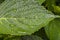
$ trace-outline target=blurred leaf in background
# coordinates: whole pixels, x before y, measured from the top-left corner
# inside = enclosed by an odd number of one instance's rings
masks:
[[[6,0],[0,0],[0,4],[4,1]]]
[[[7,37],[4,39],[2,40],[44,40],[40,37],[35,35],[32,35],[28,36],[20,36],[22,37],[18,36]]]
[[[56,19],[52,21],[49,23],[50,24],[46,26],[45,29],[46,32],[48,37],[49,37],[50,40],[60,40],[60,19]]]
[[[60,0],[46,0],[43,5],[49,10],[53,12],[54,14],[59,15],[60,15]]]
[[[49,40],[46,34],[44,27],[42,28],[38,31],[33,34],[34,35],[36,35],[40,37],[44,40]]]

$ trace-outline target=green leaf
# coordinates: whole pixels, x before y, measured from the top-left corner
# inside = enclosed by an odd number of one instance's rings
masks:
[[[46,0],[36,0],[41,4]]]
[[[53,5],[55,6],[53,6],[54,10],[54,11],[56,15],[60,15],[60,6]]]
[[[46,10],[43,6],[39,5],[40,4],[36,2],[38,1],[32,0],[5,0],[0,6],[0,34],[4,34],[17,35],[29,35],[37,31],[42,27],[47,25],[49,22],[55,18],[55,16],[49,13],[53,13],[51,12]]]
[[[45,29],[46,32],[50,40],[60,40],[60,19],[56,19],[54,20],[49,23],[50,24],[46,26]]]

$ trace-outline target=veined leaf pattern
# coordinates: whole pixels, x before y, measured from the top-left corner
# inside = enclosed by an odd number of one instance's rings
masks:
[[[49,13],[53,13],[49,11],[48,11],[42,6],[41,5],[41,4],[36,1],[38,0],[5,0],[0,6],[0,34],[5,34],[18,35],[29,35],[35,32],[36,31],[37,31],[42,27],[46,25],[52,20],[56,17],[55,16]]]

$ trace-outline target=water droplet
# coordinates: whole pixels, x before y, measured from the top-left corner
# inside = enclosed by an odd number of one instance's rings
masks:
[[[14,24],[9,24],[9,26],[13,27],[17,26]]]

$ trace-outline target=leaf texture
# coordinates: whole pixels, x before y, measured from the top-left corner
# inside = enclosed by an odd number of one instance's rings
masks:
[[[5,34],[18,35],[29,35],[37,31],[42,27],[47,25],[50,21],[54,19],[55,16],[49,13],[53,13],[49,11],[48,11],[42,6],[36,1],[38,0],[5,0],[0,6],[0,34]]]

